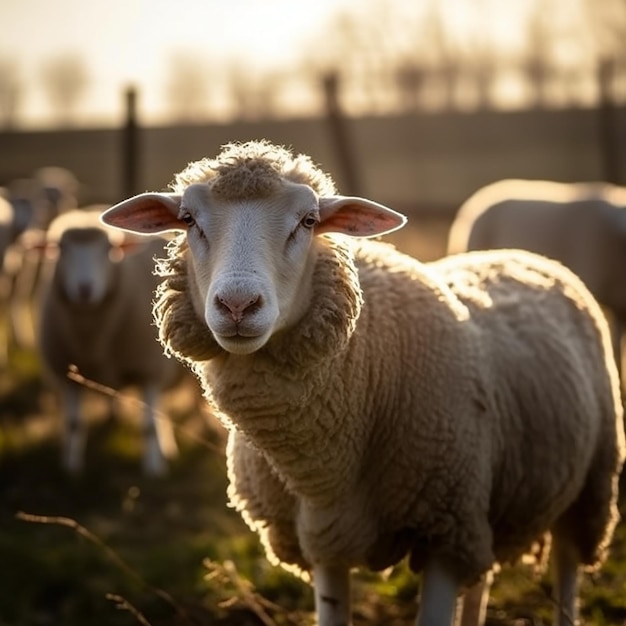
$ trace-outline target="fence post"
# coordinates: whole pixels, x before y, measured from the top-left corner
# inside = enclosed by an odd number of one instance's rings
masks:
[[[614,58],[604,58],[599,60],[597,79],[599,90],[598,117],[600,154],[602,161],[602,174],[605,181],[616,184],[624,183],[621,173],[621,161],[618,119],[614,97],[614,82],[616,71],[616,62]]]
[[[137,92],[136,88],[131,86],[126,89],[125,94],[125,121],[122,133],[122,141],[120,162],[122,165],[122,197],[129,197],[140,192],[139,181],[139,128],[137,118]]]
[[[353,143],[349,135],[347,121],[344,116],[339,102],[339,78],[335,72],[324,75],[323,80],[323,87],[325,96],[326,116],[330,127],[331,139],[334,144],[334,149],[337,153],[346,184],[345,193],[349,195],[364,195],[358,169],[358,164],[354,155]]]

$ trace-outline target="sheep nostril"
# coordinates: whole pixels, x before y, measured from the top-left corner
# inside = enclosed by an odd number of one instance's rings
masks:
[[[237,323],[241,322],[245,316],[250,314],[257,310],[261,305],[261,296],[259,295],[240,297],[229,297],[217,295],[215,301],[217,306],[230,314],[233,320]]]

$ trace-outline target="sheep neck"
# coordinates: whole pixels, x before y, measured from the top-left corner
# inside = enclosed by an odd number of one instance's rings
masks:
[[[339,454],[330,444],[340,430],[345,431],[349,417],[344,414],[348,407],[335,407],[325,397],[333,397],[333,387],[342,385],[334,360],[349,358],[349,342],[360,314],[361,296],[356,270],[347,246],[328,239],[318,255],[312,279],[313,291],[309,309],[296,325],[276,335],[263,349],[252,355],[240,356],[222,353],[212,359],[194,365],[208,396],[225,423],[242,431],[258,447],[298,493],[306,492],[312,498],[318,493],[327,493],[324,482],[346,474],[349,455]],[[311,481],[311,467],[319,468],[317,481]],[[303,462],[302,456],[310,457],[310,462]]]

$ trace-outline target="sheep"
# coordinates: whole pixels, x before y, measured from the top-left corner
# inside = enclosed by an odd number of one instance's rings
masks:
[[[47,246],[58,249],[58,257],[45,281],[40,320],[39,347],[43,364],[62,394],[66,419],[63,450],[63,465],[74,474],[83,468],[86,431],[80,405],[83,387],[68,376],[69,367],[75,366],[83,377],[116,390],[131,384],[141,387],[144,403],[144,438],[143,470],[149,475],[162,475],[167,469],[166,459],[177,452],[171,424],[156,415],[161,390],[173,385],[180,379],[182,365],[164,354],[151,319],[151,304],[157,279],[153,274],[154,256],[163,255],[164,239],[158,238],[148,241],[125,241],[120,232],[102,226],[99,217],[106,205],[96,205],[63,213],[53,220],[47,232]]]
[[[0,187],[0,310],[2,313],[2,319],[0,322],[0,331],[3,335],[0,339],[0,365],[4,366],[7,364],[8,354],[7,348],[8,340],[7,324],[8,322],[7,310],[9,305],[9,300],[10,282],[4,270],[5,255],[15,238],[15,216],[13,208],[11,204],[8,200],[4,189]]]
[[[38,168],[29,178],[21,178],[11,181],[7,186],[9,197],[14,209],[16,229],[16,239],[7,254],[6,280],[10,282],[10,315],[12,338],[17,346],[26,349],[33,349],[35,345],[35,329],[31,313],[33,301],[37,300],[41,282],[41,256],[37,251],[41,249],[46,230],[54,217],[61,213],[78,207],[78,194],[80,187],[78,180],[70,170],[55,165]]]
[[[356,566],[384,570],[408,556],[410,567],[423,575],[417,626],[451,626],[458,594],[469,588],[463,625],[483,623],[490,573],[496,564],[516,560],[552,534],[557,571],[561,626],[576,618],[579,567],[595,567],[603,561],[617,520],[616,490],[625,449],[617,380],[606,323],[595,300],[573,274],[559,264],[523,251],[473,253],[425,265],[382,242],[368,240],[403,226],[405,216],[370,200],[338,195],[333,180],[306,156],[265,141],[226,145],[217,157],[191,163],[175,177],[172,192],[144,193],[116,204],[101,215],[105,224],[139,234],[180,232],[157,267],[161,277],[153,312],[165,348],[194,370],[212,407],[228,429],[227,460],[230,503],[260,537],[270,561],[312,579],[319,625],[350,624],[350,570]]]
[[[614,352],[621,370],[621,339],[626,322],[626,274],[622,271],[626,263],[626,188],[606,183],[562,183],[550,181],[506,179],[490,184],[480,189],[464,202],[453,222],[449,235],[447,252],[451,254],[472,250],[500,248],[522,248],[559,260],[579,276],[599,302],[609,311],[612,323]]]
[[[14,212],[11,204],[0,189],[0,270],[3,268],[5,253],[14,238]]]

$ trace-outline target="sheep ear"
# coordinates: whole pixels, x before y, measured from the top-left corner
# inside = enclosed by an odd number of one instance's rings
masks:
[[[106,225],[139,234],[149,235],[172,231],[187,230],[186,224],[177,217],[180,209],[181,196],[177,194],[163,193],[143,193],[121,202],[104,211],[100,217],[101,221]]]
[[[383,205],[358,197],[332,196],[319,199],[320,218],[321,220],[316,229],[316,234],[329,233],[340,233],[356,237],[373,237],[391,232],[404,226],[406,222],[405,216]]]

